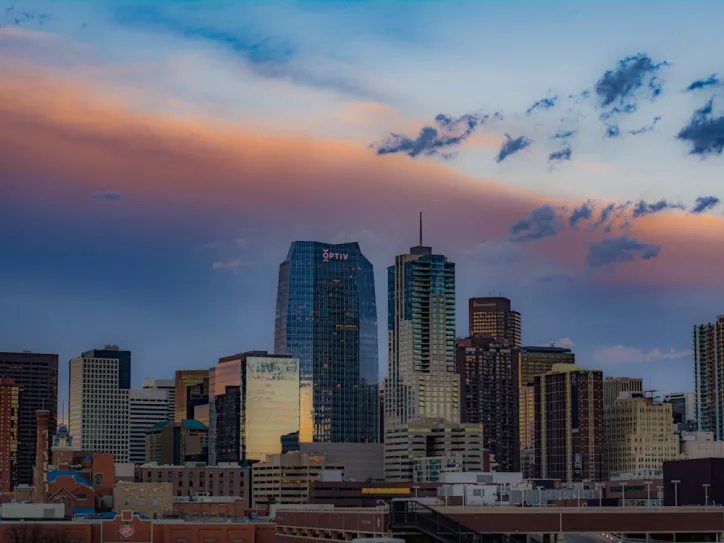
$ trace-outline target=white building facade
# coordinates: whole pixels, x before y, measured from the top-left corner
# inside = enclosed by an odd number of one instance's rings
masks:
[[[146,455],[145,438],[147,430],[157,423],[162,421],[171,419],[173,411],[169,409],[169,395],[167,390],[152,388],[144,388],[140,390],[131,390],[129,397],[130,446],[129,457],[130,462],[136,464],[142,464],[146,462],[145,453]]]
[[[93,358],[85,356],[70,360],[69,423],[69,430],[73,437],[73,449],[89,452],[98,452],[112,454],[116,463],[124,463],[129,461],[130,426],[129,421],[129,390],[120,386],[121,361],[113,358]]]

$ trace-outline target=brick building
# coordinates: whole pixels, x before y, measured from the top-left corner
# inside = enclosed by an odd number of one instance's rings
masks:
[[[184,466],[146,464],[136,468],[136,482],[169,482],[173,484],[172,490],[173,496],[180,497],[196,496],[200,494],[215,496],[233,496],[245,500],[248,508],[250,503],[251,493],[251,477],[249,468],[243,468],[236,464],[221,464],[217,466],[194,465],[191,463]]]
[[[173,511],[173,503],[172,483],[164,482],[141,483],[124,481],[117,481],[114,488],[114,511],[119,514],[124,510],[130,510],[144,514],[151,518],[160,518],[165,514]]]

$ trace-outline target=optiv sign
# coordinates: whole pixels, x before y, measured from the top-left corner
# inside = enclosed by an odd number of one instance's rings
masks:
[[[327,247],[322,249],[323,252],[322,257],[325,263],[331,260],[347,260],[349,255],[346,253],[331,253]]]

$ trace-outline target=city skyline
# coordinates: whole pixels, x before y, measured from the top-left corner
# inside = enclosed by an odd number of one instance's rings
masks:
[[[693,391],[691,326],[715,321],[724,306],[722,262],[710,248],[724,235],[718,181],[722,153],[697,136],[697,119],[719,115],[721,86],[711,74],[720,68],[716,54],[724,40],[714,23],[724,11],[722,4],[670,2],[653,13],[645,2],[631,3],[622,22],[600,4],[528,6],[525,22],[515,5],[460,3],[453,8],[432,2],[408,11],[401,2],[368,7],[367,3],[288,3],[270,6],[165,1],[144,9],[129,3],[99,2],[88,5],[28,0],[17,22],[0,13],[0,124],[14,128],[0,135],[0,237],[6,256],[0,275],[0,301],[12,310],[0,317],[0,343],[6,351],[58,352],[60,398],[67,397],[68,361],[89,345],[120,344],[134,352],[134,388],[146,377],[171,377],[174,370],[211,367],[220,355],[254,349],[272,350],[278,263],[293,240],[357,241],[375,270],[378,326],[387,312],[386,269],[393,257],[415,242],[418,211],[425,212],[426,242],[456,263],[456,336],[468,333],[464,310],[470,297],[502,294],[522,316],[522,343],[571,345],[582,366],[602,369],[605,375],[637,376],[661,392]],[[386,336],[377,326],[380,377],[386,369]],[[479,21],[489,22],[489,32],[477,32]],[[681,32],[665,32],[675,21]],[[602,21],[618,25],[614,34]]]

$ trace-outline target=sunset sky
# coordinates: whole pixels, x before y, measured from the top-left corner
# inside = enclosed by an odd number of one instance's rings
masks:
[[[68,360],[85,350],[111,343],[133,350],[133,384],[147,377],[171,377],[174,369],[211,367],[219,357],[254,349],[272,350],[278,266],[293,240],[357,241],[376,269],[381,369],[386,368],[386,267],[417,241],[417,212],[424,211],[425,242],[457,263],[458,334],[467,331],[467,298],[491,294],[509,296],[522,315],[524,344],[571,344],[581,365],[613,375],[640,376],[661,393],[692,390],[692,324],[713,321],[724,309],[724,190],[724,58],[724,2],[485,2],[385,1],[100,1],[21,1],[0,4],[0,349],[57,352],[61,357],[61,394],[66,394]]]

